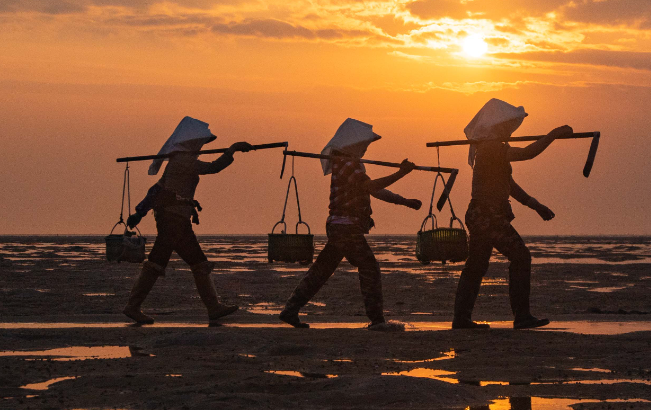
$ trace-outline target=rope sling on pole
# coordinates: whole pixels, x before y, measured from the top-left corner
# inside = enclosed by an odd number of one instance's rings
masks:
[[[600,139],[600,131],[595,131],[593,132],[574,133],[571,135],[555,138],[558,139],[574,139],[591,138],[592,140],[587,159],[583,170],[583,174],[586,178],[589,177],[594,162]],[[476,144],[480,142],[465,140],[456,140],[452,141],[442,141],[425,143],[427,147],[437,147]],[[533,136],[511,137],[507,139],[499,140],[505,142],[536,141],[546,135],[539,135],[537,136]]]
[[[274,261],[291,262],[298,262],[303,265],[307,265],[313,262],[314,246],[313,236],[308,224],[302,220],[297,184],[294,174],[294,158],[292,158],[292,174],[289,180],[281,220],[275,224],[270,234],[268,234],[268,260],[270,264]],[[292,185],[292,181],[294,184],[298,213],[298,221],[296,224],[295,234],[287,234],[287,225],[285,221],[286,211],[289,195]],[[298,234],[298,228],[301,223],[308,228],[308,234]],[[284,229],[282,229],[280,234],[274,234],[275,229],[279,224],[283,224]]]
[[[428,215],[423,221],[417,234],[416,255],[418,260],[425,265],[435,260],[440,261],[444,264],[448,261],[453,262],[458,262],[465,261],[468,257],[467,233],[464,224],[456,215],[453,209],[451,201],[448,194],[447,199],[451,213],[450,228],[439,228],[437,219],[433,212],[433,206],[437,182],[440,177],[445,187],[446,182],[441,172],[438,172],[435,177]],[[432,230],[425,230],[428,219],[432,221]],[[455,220],[459,222],[461,229],[452,227]],[[437,205],[438,210],[440,211],[444,202],[439,201]],[[440,154],[438,146],[437,148],[437,158],[440,167]]]
[[[129,214],[131,213],[130,196],[130,173],[128,161],[124,172],[121,210],[119,220],[113,227],[109,235],[105,237],[106,247],[106,256],[108,261],[124,261],[138,263],[142,262],[145,258],[145,248],[146,238],[142,235],[137,227],[135,228],[137,232],[129,230],[123,218],[124,212],[125,192],[127,196],[127,209]],[[121,224],[125,228],[123,234],[113,234],[114,229]]]

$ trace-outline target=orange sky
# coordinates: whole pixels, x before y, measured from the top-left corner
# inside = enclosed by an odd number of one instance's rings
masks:
[[[119,215],[123,166],[114,162],[118,156],[154,154],[186,114],[207,122],[219,139],[206,148],[216,148],[240,140],[258,143],[287,140],[294,150],[318,152],[348,116],[370,123],[384,138],[369,149],[367,158],[398,161],[406,157],[422,165],[436,165],[436,150],[424,148],[427,141],[463,138],[463,128],[485,102],[494,97],[525,107],[529,116],[515,135],[544,134],[558,125],[569,124],[577,131],[602,131],[602,141],[590,179],[581,175],[589,141],[557,141],[536,160],[514,164],[514,177],[525,190],[555,211],[557,218],[545,223],[534,212],[515,203],[515,227],[523,234],[651,234],[648,131],[651,102],[651,3],[647,0],[465,0],[369,1],[319,0],[304,1],[194,0],[149,1],[105,0],[4,0],[0,5],[0,134],[3,156],[0,173],[3,183],[0,234],[107,234]],[[282,157],[280,150],[236,154],[236,162],[221,174],[203,178],[196,195],[204,207],[197,234],[268,233],[281,214],[287,181],[278,179]],[[396,192],[427,202],[419,212],[374,201],[377,234],[415,233],[426,214],[434,175],[416,171],[392,187]],[[297,159],[296,166],[303,217],[315,233],[324,233],[329,179],[323,177],[317,160]],[[462,217],[469,201],[471,172],[465,146],[442,149],[442,165],[461,168],[452,198],[456,213]],[[137,203],[157,177],[147,176],[148,163],[132,163],[132,204]],[[462,47],[469,35],[487,43],[487,54],[473,58]],[[151,214],[141,223],[142,232],[155,233]],[[368,166],[370,177],[387,175],[387,169]],[[291,227],[297,220],[292,206],[287,213]]]

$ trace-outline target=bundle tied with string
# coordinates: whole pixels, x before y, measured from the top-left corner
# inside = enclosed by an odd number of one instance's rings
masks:
[[[423,221],[417,236],[416,255],[418,260],[424,265],[428,264],[432,261],[439,261],[444,264],[447,262],[460,262],[465,261],[468,257],[468,250],[467,233],[464,225],[454,212],[449,195],[447,198],[451,213],[450,224],[450,228],[442,227],[439,228],[437,219],[433,212],[434,198],[439,177],[445,187],[446,182],[442,174],[438,172],[435,178],[429,209],[429,213]],[[455,220],[460,224],[460,228],[453,228],[453,224]],[[431,219],[431,229],[427,230],[427,221]],[[440,168],[440,162],[439,149],[437,146],[437,156]]]
[[[308,224],[302,220],[297,184],[294,174],[294,157],[292,157],[292,174],[289,180],[286,195],[282,216],[280,221],[275,224],[270,234],[268,234],[268,259],[269,263],[276,261],[287,262],[291,263],[298,262],[303,265],[308,265],[312,263],[314,251],[314,235],[312,235]],[[295,234],[291,234],[287,233],[287,225],[285,221],[286,210],[288,201],[289,193],[293,182],[296,195],[298,214],[298,221],[296,224]],[[302,224],[307,227],[308,234],[298,234],[298,227]],[[273,233],[278,225],[284,225],[280,233]]]
[[[124,212],[125,192],[127,196],[128,214],[131,214],[130,197],[129,166],[128,162],[124,173],[121,211],[119,220],[113,227],[109,235],[105,237],[106,247],[106,257],[108,261],[114,261],[119,262],[123,261],[139,263],[145,260],[145,247],[146,239],[136,227],[136,231],[130,231],[123,218]],[[124,225],[124,232],[121,234],[113,234],[113,232],[118,225]]]

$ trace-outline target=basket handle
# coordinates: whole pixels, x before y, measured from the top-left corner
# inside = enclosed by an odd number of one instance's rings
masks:
[[[119,225],[121,224],[125,226],[125,231],[127,230],[127,226],[121,218],[113,227],[111,230],[109,235],[112,234],[113,234],[114,229]]]
[[[308,235],[312,233],[311,232],[309,225],[306,222],[300,221],[296,223],[296,234],[298,234],[298,226],[301,224],[305,225],[307,227],[308,231]]]
[[[286,223],[282,220],[278,222],[277,222],[272,229],[272,234],[273,234],[276,227],[277,226],[282,223],[284,225],[284,229],[280,232],[282,233],[286,233],[287,228]]]
[[[430,212],[423,221],[421,225],[420,232],[424,231],[427,220],[431,218],[432,220],[432,228],[433,230],[438,228],[438,222],[436,216],[432,213]]]
[[[467,232],[465,227],[462,221],[461,221],[456,215],[450,218],[450,228],[454,227],[453,226],[453,223],[455,220],[458,221],[462,229]]]

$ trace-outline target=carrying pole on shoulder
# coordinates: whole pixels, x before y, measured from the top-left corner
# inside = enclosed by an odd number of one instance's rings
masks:
[[[128,157],[117,158],[116,161],[117,163],[125,162],[142,161],[146,160],[163,159],[169,158],[176,153],[168,153],[170,154],[151,155]],[[288,148],[288,142],[280,142],[278,143],[270,143],[266,144],[252,145],[253,150],[259,150],[275,148]],[[195,151],[188,151],[187,153],[199,155],[221,153],[227,152],[228,148],[220,148],[218,149],[205,150]]]
[[[587,178],[590,174],[599,144],[600,134],[599,130],[592,132],[574,133],[570,135],[556,138],[557,139],[574,139],[591,138],[592,140],[588,156],[583,171],[583,175]],[[446,141],[430,142],[426,143],[426,147],[436,147],[451,146],[477,144],[484,141],[454,140],[452,141]],[[535,141],[547,135],[539,135],[537,136],[532,136],[512,137],[499,141],[508,142]]]
[[[459,170],[455,168],[436,167],[428,166],[417,166],[413,169],[418,170],[432,172],[449,173],[450,175],[439,201],[442,205],[447,199],[454,184]],[[295,151],[289,151],[285,150],[283,154],[286,159],[287,156],[323,159],[335,159],[348,158],[346,155],[327,155],[303,152]],[[361,163],[396,168],[400,168],[400,163],[372,160],[362,159],[354,158]],[[280,177],[283,177],[285,165],[285,161],[283,161],[283,166]]]

